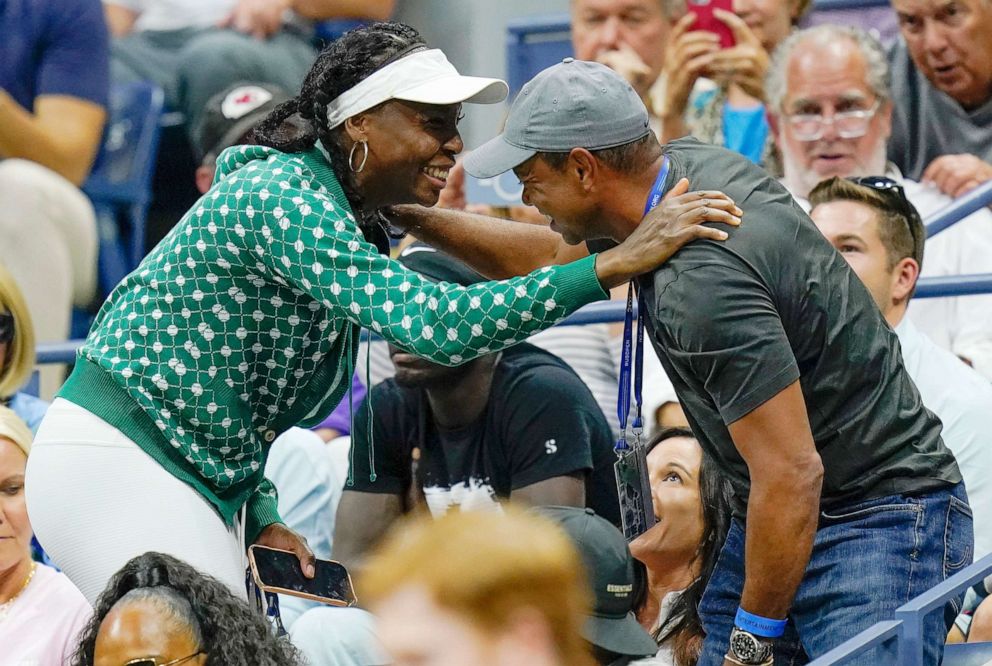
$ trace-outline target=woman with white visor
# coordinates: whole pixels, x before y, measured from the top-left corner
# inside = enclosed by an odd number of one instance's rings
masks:
[[[296,98],[276,108],[254,133],[256,145],[231,147],[219,156],[214,184],[132,274],[111,292],[78,356],[75,368],[41,425],[28,466],[28,511],[42,546],[91,602],[116,570],[133,557],[150,550],[175,555],[243,593],[245,544],[259,543],[296,552],[306,573],[314,558],[304,540],[280,522],[275,489],[262,475],[270,443],[290,426],[317,424],[344,396],[352,376],[361,327],[369,329],[397,346],[440,363],[455,365],[519,342],[590,302],[607,298],[608,289],[658,265],[692,237],[719,237],[715,229],[701,227],[691,206],[659,207],[627,242],[605,253],[515,279],[465,287],[432,283],[391,260],[377,210],[398,203],[434,204],[463,145],[456,126],[462,102],[498,103],[508,94],[503,81],[460,76],[440,51],[428,49],[415,29],[397,23],[380,23],[348,33],[320,54]],[[710,201],[710,220],[727,219]]]

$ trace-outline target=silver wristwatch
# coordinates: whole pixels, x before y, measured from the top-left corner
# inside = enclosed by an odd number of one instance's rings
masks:
[[[771,665],[773,661],[773,643],[768,640],[735,627],[730,635],[730,648],[728,656],[734,661],[744,666],[758,666]]]

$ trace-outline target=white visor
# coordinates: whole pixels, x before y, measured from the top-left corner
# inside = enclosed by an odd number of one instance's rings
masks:
[[[378,70],[333,100],[327,107],[327,118],[330,129],[338,126],[348,118],[372,108],[388,100],[395,99],[428,104],[445,105],[467,102],[471,103],[490,104],[502,102],[508,96],[508,85],[500,79],[461,76],[440,50],[432,49],[412,53]]]

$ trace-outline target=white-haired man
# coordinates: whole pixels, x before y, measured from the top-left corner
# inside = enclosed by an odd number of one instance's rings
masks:
[[[858,28],[824,25],[795,33],[775,53],[769,75],[768,89],[772,126],[783,161],[785,185],[804,207],[808,208],[807,196],[817,183],[829,177],[885,175],[899,183],[923,218],[946,205],[951,200],[937,189],[904,178],[895,166],[887,162],[886,149],[892,130],[892,108],[887,61],[879,43]],[[992,295],[914,300],[907,311],[911,320],[932,340],[970,363],[983,375],[992,379]],[[983,209],[926,242],[927,260],[922,277],[992,272],[992,242],[988,239],[992,223],[992,214]]]

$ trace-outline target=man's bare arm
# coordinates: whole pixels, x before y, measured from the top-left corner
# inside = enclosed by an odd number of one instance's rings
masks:
[[[586,502],[585,491],[585,479],[580,475],[568,475],[555,477],[534,483],[511,492],[510,499],[515,502],[520,502],[532,506],[567,506],[584,507]]]
[[[108,27],[113,37],[120,37],[129,34],[133,29],[135,23],[140,14],[133,10],[126,7],[104,2],[104,12]]]
[[[21,158],[46,166],[78,186],[86,179],[99,148],[106,115],[104,108],[92,102],[74,97],[59,95],[44,95],[36,98],[34,112],[24,108],[5,91],[0,88],[0,158]]]
[[[748,503],[745,554],[746,570],[741,606],[746,611],[766,618],[781,619],[786,617],[809,561],[817,525],[823,475],[822,461],[816,450],[800,385],[797,381],[728,428],[735,444],[748,466],[751,484]]]
[[[293,0],[292,5],[293,9],[306,18],[317,20],[352,18],[367,18],[377,20],[388,20],[394,11],[395,5],[395,0]]]
[[[407,206],[395,206],[391,218],[418,239],[462,260],[490,279],[503,279],[526,274],[540,267],[567,263],[588,255],[585,245],[568,246],[559,234],[544,226],[523,223],[453,210]]]
[[[357,573],[369,552],[385,534],[389,528],[402,514],[402,499],[400,495],[384,494],[345,490],[339,503],[335,519],[333,549],[334,559],[342,563],[353,573]]]

